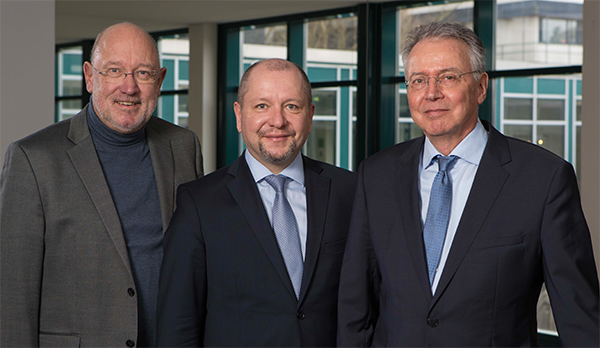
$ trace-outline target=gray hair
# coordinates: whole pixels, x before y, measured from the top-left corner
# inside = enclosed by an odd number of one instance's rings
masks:
[[[460,40],[467,45],[472,70],[479,72],[473,75],[477,81],[481,74],[486,71],[485,64],[485,49],[481,41],[475,33],[470,29],[458,23],[446,23],[437,21],[421,25],[412,29],[408,35],[401,54],[405,66],[407,66],[409,55],[416,44],[422,40],[434,38],[444,38]]]
[[[249,84],[249,79],[252,72],[258,65],[265,65],[265,68],[271,71],[278,71],[295,70],[300,73],[302,81],[302,89],[309,105],[312,104],[312,93],[309,80],[304,70],[294,63],[283,59],[266,59],[268,60],[258,61],[251,65],[244,73],[241,79],[238,91],[238,103],[243,106],[243,100],[250,87]]]

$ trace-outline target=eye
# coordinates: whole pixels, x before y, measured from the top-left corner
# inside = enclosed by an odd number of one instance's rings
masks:
[[[136,73],[140,76],[142,76],[147,77],[145,76],[150,76],[150,72],[145,70],[138,70]]]
[[[422,77],[417,77],[412,80],[411,84],[416,85],[420,85],[424,83],[425,81],[426,80]]]
[[[267,107],[267,105],[263,103],[264,104],[260,104],[256,105],[256,108],[259,109],[266,109]]]
[[[287,104],[286,107],[291,110],[298,110],[299,108],[300,107],[294,104]]]
[[[109,73],[113,74],[117,74],[121,73],[121,69],[117,68],[110,68],[106,71]]]
[[[458,79],[457,78],[457,77],[458,76],[449,74],[450,75],[442,75],[440,78],[440,80],[443,80],[449,82],[453,82]]]

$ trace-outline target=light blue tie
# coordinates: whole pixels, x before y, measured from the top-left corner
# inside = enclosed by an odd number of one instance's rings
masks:
[[[434,179],[430,195],[429,205],[423,235],[426,252],[430,285],[432,285],[439,263],[449,221],[452,198],[452,183],[448,173],[458,158],[457,156],[444,156],[438,155],[432,159],[432,162],[439,161],[439,170]]]
[[[298,299],[301,287],[303,268],[303,262],[297,223],[291,207],[283,192],[285,181],[291,179],[283,175],[270,175],[264,178],[266,182],[270,184],[276,192],[275,198],[272,211],[272,223],[278,244],[286,266],[297,299]]]

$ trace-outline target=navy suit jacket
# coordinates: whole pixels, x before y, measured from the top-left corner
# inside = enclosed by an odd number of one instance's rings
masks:
[[[424,136],[392,147],[365,160],[361,165],[352,221],[340,281],[338,346],[478,346],[537,346],[536,306],[542,283],[546,283],[561,342],[566,346],[598,346],[598,281],[588,228],[582,212],[576,179],[571,165],[555,155],[535,145],[504,136],[484,121],[489,133],[489,139],[482,158],[435,294],[430,291],[423,240],[418,182],[418,167],[424,141]]]
[[[306,188],[308,229],[304,270],[300,298],[296,298],[273,232],[253,177],[243,155],[230,165],[203,178],[180,186],[177,196],[177,208],[164,240],[164,257],[160,281],[158,319],[158,345],[166,346],[334,346],[336,338],[338,285],[342,259],[348,231],[357,175],[342,169],[304,157],[305,184]]]

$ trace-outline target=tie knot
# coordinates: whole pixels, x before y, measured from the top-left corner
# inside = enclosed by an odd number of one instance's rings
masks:
[[[454,164],[458,158],[459,157],[455,155],[449,156],[436,155],[438,156],[434,157],[438,160],[439,166],[439,170],[440,172],[444,172],[451,169]]]
[[[283,192],[284,185],[286,181],[286,180],[290,179],[287,176],[283,175],[277,175],[273,174],[268,176],[267,176],[263,179],[270,185],[271,185],[273,189],[277,192]]]

